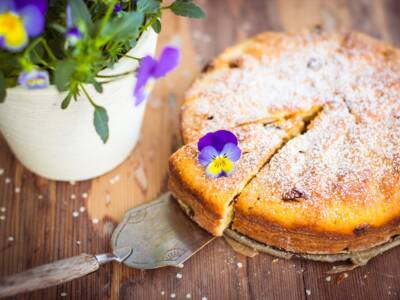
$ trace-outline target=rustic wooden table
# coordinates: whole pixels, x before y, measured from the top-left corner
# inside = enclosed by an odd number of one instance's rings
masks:
[[[158,45],[175,44],[182,48],[183,60],[179,69],[166,79],[160,81],[149,102],[143,127],[141,141],[127,161],[113,171],[96,179],[75,184],[50,181],[36,176],[27,170],[16,160],[3,140],[0,142],[0,275],[6,275],[49,262],[81,253],[102,253],[110,250],[109,241],[113,229],[127,209],[154,198],[166,191],[168,156],[180,146],[179,127],[179,105],[183,94],[204,64],[226,47],[259,32],[267,30],[297,30],[320,23],[330,30],[344,30],[352,28],[400,45],[400,0],[361,0],[355,1],[335,0],[248,0],[197,0],[207,11],[208,19],[201,21],[178,18],[166,13],[163,22],[163,29]],[[170,268],[148,271],[135,270],[116,264],[104,266],[96,273],[64,285],[20,296],[21,299],[140,299],[168,299],[175,294],[177,299],[249,299],[400,299],[400,249],[395,249],[371,261],[367,266],[349,272],[347,276],[329,276],[325,273],[331,266],[327,264],[296,260],[287,261],[261,254],[253,258],[248,258],[233,251],[223,239],[217,239],[185,264],[184,269]]]

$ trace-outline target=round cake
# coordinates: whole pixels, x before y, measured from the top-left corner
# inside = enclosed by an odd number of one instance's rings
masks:
[[[169,188],[173,195],[199,225],[215,235],[221,235],[227,231],[232,235],[257,244],[292,253],[323,255],[358,253],[389,243],[400,231],[400,52],[391,46],[360,33],[334,34],[316,30],[297,34],[266,32],[226,50],[208,65],[187,93],[182,109],[181,129],[184,146],[171,156]],[[221,129],[229,130],[236,135],[242,154],[231,176],[212,178],[206,175],[204,167],[198,161],[197,141],[206,134]]]

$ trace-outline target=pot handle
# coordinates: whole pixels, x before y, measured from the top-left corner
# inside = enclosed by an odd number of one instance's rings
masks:
[[[0,298],[11,296],[22,293],[36,290],[53,286],[73,280],[82,277],[99,269],[100,263],[96,257],[96,256],[88,254],[81,254],[77,256],[56,261],[55,262],[40,266],[13,275],[2,277],[0,279]]]

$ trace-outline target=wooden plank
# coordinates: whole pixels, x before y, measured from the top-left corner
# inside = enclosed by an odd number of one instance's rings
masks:
[[[205,63],[226,47],[257,33],[267,30],[297,30],[320,23],[330,30],[346,30],[353,28],[400,44],[399,18],[400,6],[397,0],[361,0],[355,1],[333,0],[197,0],[208,12],[207,20],[188,20],[167,14],[163,18],[163,29],[158,45],[175,44],[182,48],[183,55],[181,67],[167,78],[160,81],[151,97],[147,108],[140,142],[128,160],[108,174],[93,180],[74,184],[49,181],[34,175],[19,164],[13,156],[4,141],[0,139],[0,168],[4,168],[4,174],[0,176],[0,208],[5,206],[4,220],[0,220],[0,275],[8,274],[81,253],[98,253],[110,251],[109,240],[112,231],[127,209],[154,198],[166,190],[168,156],[180,146],[179,127],[179,107],[184,93]],[[326,272],[331,266],[327,264],[295,260],[288,261],[261,254],[253,258],[248,258],[233,251],[223,240],[219,239],[208,246],[186,263],[183,269],[175,268],[147,271],[139,271],[115,264],[102,266],[98,272],[67,284],[20,296],[17,299],[98,299],[168,299],[175,293],[177,299],[185,299],[189,292],[193,300],[205,297],[212,299],[349,299],[398,299],[400,292],[400,249],[395,249],[375,259],[367,266],[348,273],[348,277],[337,283],[337,276],[328,277]],[[73,212],[79,212],[78,218],[73,217]],[[22,189],[17,194],[15,187]],[[6,184],[6,178],[12,181]],[[183,278],[177,278],[178,272]]]

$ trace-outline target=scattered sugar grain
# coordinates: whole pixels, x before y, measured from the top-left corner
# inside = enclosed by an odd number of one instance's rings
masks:
[[[70,198],[73,200],[76,199],[76,195],[75,194],[71,194]]]
[[[276,258],[272,260],[272,263],[276,263],[280,260],[277,258]]]
[[[200,299],[204,300],[208,300],[207,297],[204,296]]]
[[[305,290],[307,295],[310,296],[311,294],[311,290],[309,289],[307,289]]]
[[[80,212],[82,213],[86,211],[86,208],[83,206],[82,205],[79,209]]]
[[[99,219],[97,218],[93,218],[92,221],[93,224],[98,224],[99,223]]]
[[[177,273],[176,276],[176,278],[181,279],[183,277],[181,273]]]
[[[43,199],[43,195],[39,194],[38,197],[38,199]]]
[[[165,296],[163,295],[165,295],[165,291],[161,291],[161,295]]]
[[[331,280],[331,276],[327,276],[326,279],[327,282],[330,282]]]
[[[4,221],[6,219],[5,215],[1,215],[0,218],[1,221]]]
[[[175,293],[171,293],[170,296],[170,298],[176,298],[176,294]]]
[[[5,172],[3,168],[0,168],[0,176],[4,174],[4,172]]]
[[[82,198],[87,199],[88,198],[88,194],[89,193],[86,192],[82,193],[81,197],[82,195]]]
[[[14,237],[13,236],[9,236],[8,239],[9,242],[14,242]]]
[[[240,262],[238,262],[237,265],[238,268],[242,268],[243,266],[244,265]]]
[[[80,245],[81,243],[80,239],[79,241],[78,239],[76,242],[77,245]]]
[[[71,184],[69,185],[75,185],[75,183],[77,182],[73,181],[68,182]]]
[[[73,217],[76,218],[79,216],[79,212],[78,211],[74,211],[72,214]]]
[[[186,296],[187,299],[190,299],[192,297],[191,293],[187,293]]]
[[[1,207],[0,210],[0,212],[4,213],[6,211],[6,207]]]
[[[21,192],[21,188],[19,187],[15,187],[15,193],[20,193]]]
[[[183,265],[185,264],[181,263],[176,266],[179,268],[183,268],[185,266]]]
[[[66,297],[67,295],[67,293],[65,292],[61,292],[60,295],[62,297]]]
[[[5,179],[5,183],[8,184],[11,182],[11,178],[7,177]]]

